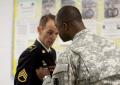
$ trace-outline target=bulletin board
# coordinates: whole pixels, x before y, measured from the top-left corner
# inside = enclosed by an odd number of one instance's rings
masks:
[[[116,43],[119,48],[120,46],[120,0],[14,0],[14,16],[13,21],[14,19],[13,28],[13,37],[12,62],[12,74],[14,75],[16,71],[17,62],[20,55],[28,46],[32,45],[37,36],[37,26],[42,15],[49,13],[51,13],[55,15],[59,9],[63,6],[68,5],[72,5],[77,7],[80,11],[82,15],[86,28],[102,36],[104,36],[111,39],[112,40]],[[53,46],[56,50],[58,53],[65,50],[64,49],[72,42],[67,42],[65,43],[58,37]]]

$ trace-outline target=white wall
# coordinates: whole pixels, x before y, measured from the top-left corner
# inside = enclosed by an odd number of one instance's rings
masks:
[[[12,40],[12,29],[13,13],[13,0],[0,0],[0,85],[13,85],[13,79],[11,75],[11,65],[12,67],[11,60],[11,56]]]

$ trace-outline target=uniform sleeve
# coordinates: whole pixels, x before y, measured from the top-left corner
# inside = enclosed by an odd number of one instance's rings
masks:
[[[81,56],[81,53],[77,53],[73,51],[72,51],[69,57],[69,62],[70,70],[69,71],[70,79],[69,83],[70,81],[71,85],[81,85],[79,84],[84,85],[89,85],[90,83],[89,76],[89,72],[87,67],[86,66],[84,61]]]
[[[14,81],[14,85],[31,85],[30,82],[31,84],[31,79],[33,75],[34,77],[34,59],[31,57],[35,57],[32,55],[33,54],[28,51],[24,51],[26,52],[23,52],[18,61],[18,66],[17,67],[15,76]]]
[[[47,76],[47,78],[45,78],[42,85],[54,85],[52,84],[52,80],[51,76]]]

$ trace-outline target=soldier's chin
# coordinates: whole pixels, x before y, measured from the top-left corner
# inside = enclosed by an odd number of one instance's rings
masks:
[[[68,40],[68,39],[64,37],[61,36],[60,38],[61,38],[63,42],[69,41]]]
[[[54,43],[49,43],[49,47],[51,47],[53,44]]]
[[[67,39],[61,39],[65,42],[70,41]]]

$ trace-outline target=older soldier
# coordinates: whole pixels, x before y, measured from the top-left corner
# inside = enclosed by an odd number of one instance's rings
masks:
[[[70,6],[63,6],[58,12],[56,18],[56,26],[58,27],[60,36],[63,41],[67,41],[72,40],[72,44],[58,57],[58,59],[55,70],[54,69],[53,77],[51,85],[75,85],[120,85],[120,51],[114,43],[98,35],[93,33],[86,29],[83,23],[81,15],[79,11],[76,7]]]
[[[21,55],[18,62],[17,71],[15,75],[14,84],[15,85],[42,85],[43,79],[46,75],[50,75],[51,74],[52,76],[52,72],[53,70],[55,65],[56,53],[54,49],[52,48],[52,44],[53,44],[58,34],[58,30],[55,25],[55,16],[51,14],[47,14],[49,15],[45,15],[41,17],[40,23],[38,27],[38,32],[39,36],[38,37],[35,41],[33,45],[27,48]]]

